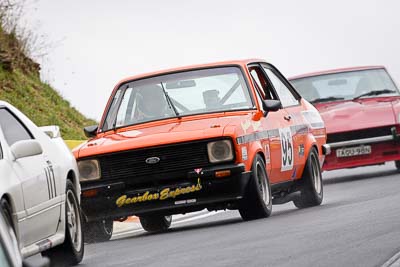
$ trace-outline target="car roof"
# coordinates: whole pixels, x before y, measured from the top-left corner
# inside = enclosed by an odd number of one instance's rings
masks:
[[[6,101],[2,100],[0,100],[0,107],[6,107],[10,109],[16,108],[13,106],[13,105]]]
[[[338,73],[345,72],[358,71],[362,70],[379,69],[385,69],[385,67],[384,66],[376,65],[374,66],[362,66],[354,67],[342,68],[327,70],[309,73],[298,75],[291,77],[288,78],[288,80],[292,80],[309,77],[322,75]]]
[[[215,62],[210,63],[190,65],[181,67],[167,69],[146,73],[140,74],[128,77],[118,82],[118,84],[122,84],[126,82],[139,79],[166,74],[190,70],[217,67],[227,66],[232,65],[241,66],[245,66],[252,63],[261,62],[266,62],[265,60],[259,59],[243,59],[241,60],[235,60]]]
[[[10,103],[0,100],[0,106],[8,106],[9,104]]]

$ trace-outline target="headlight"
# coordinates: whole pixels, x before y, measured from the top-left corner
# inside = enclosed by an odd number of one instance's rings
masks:
[[[81,160],[83,161],[78,161],[78,166],[80,174],[80,181],[84,181],[95,180],[100,179],[100,169],[99,162],[96,160]]]
[[[207,145],[209,161],[212,163],[228,161],[233,160],[234,156],[233,153],[232,144],[230,140],[220,140],[222,141],[217,141],[208,143]]]

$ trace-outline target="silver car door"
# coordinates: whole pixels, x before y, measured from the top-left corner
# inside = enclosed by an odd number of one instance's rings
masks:
[[[60,204],[55,197],[57,195],[53,168],[50,162],[45,159],[45,153],[11,160],[12,168],[20,180],[24,198],[24,206],[26,211],[27,217],[19,223],[21,240],[24,245],[32,244],[55,233],[58,223],[60,211]],[[26,126],[9,110],[5,108],[0,108],[0,124],[2,127],[4,136],[8,144],[11,148],[18,141],[35,139],[34,137]]]

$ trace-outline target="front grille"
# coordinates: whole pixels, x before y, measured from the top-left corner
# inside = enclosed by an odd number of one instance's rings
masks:
[[[182,143],[157,147],[127,151],[100,156],[99,158],[101,169],[102,179],[116,180],[121,179],[130,184],[143,184],[141,186],[152,185],[159,180],[160,184],[162,179],[170,179],[185,178],[188,171],[192,171],[196,168],[203,168],[211,165],[209,162],[207,152],[207,145],[208,141],[196,141],[198,142]],[[157,164],[147,164],[145,160],[151,157],[157,157],[161,159]]]
[[[327,144],[339,142],[346,141],[361,139],[391,135],[391,128],[394,126],[388,126],[384,127],[381,127],[373,128],[358,130],[347,132],[336,133],[327,135]]]

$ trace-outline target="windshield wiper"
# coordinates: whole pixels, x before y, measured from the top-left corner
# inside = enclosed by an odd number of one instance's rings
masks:
[[[172,101],[165,89],[163,84],[161,81],[160,85],[161,84],[162,89],[167,101],[170,108],[173,109],[174,112],[177,118],[181,118],[181,117],[175,106]]]
[[[362,94],[353,98],[353,100],[354,100],[367,96],[375,96],[379,95],[384,94],[396,93],[396,91],[388,89],[384,89],[380,90],[375,90],[365,93]]]
[[[311,103],[326,102],[338,100],[344,100],[344,97],[339,97],[332,96],[323,98],[318,98],[308,101]]]

